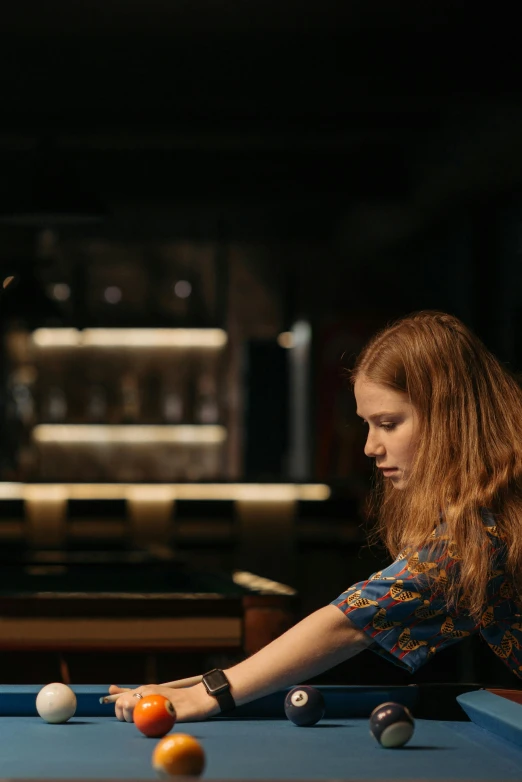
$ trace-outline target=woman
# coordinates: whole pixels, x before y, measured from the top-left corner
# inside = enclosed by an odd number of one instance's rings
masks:
[[[213,672],[202,682],[184,689],[149,685],[130,692],[112,685],[110,692],[119,695],[115,707],[118,718],[130,721],[138,697],[158,691],[171,700],[181,721],[206,719],[232,707],[310,678],[368,648],[413,672],[438,651],[473,633],[479,633],[516,675],[522,676],[522,621],[519,597],[522,577],[522,390],[482,343],[457,319],[444,313],[423,312],[405,318],[376,335],[362,352],[351,375],[359,415],[369,429],[364,453],[375,461],[379,476],[374,497],[378,512],[378,530],[394,560],[388,568],[351,587],[330,604],[313,613],[256,654],[224,672]]]

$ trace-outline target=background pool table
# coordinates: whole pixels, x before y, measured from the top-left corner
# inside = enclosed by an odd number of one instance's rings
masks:
[[[191,675],[194,671],[226,666],[253,653],[281,634],[296,621],[298,597],[293,588],[244,571],[212,572],[194,568],[186,562],[166,554],[161,557],[143,551],[95,552],[26,551],[17,555],[0,550],[0,664],[3,672],[2,681],[7,684],[53,680],[94,683],[106,678],[131,681],[164,681],[172,678],[171,671],[176,669],[180,678]]]
[[[382,749],[369,734],[367,714],[377,704],[390,699],[407,703],[416,715],[430,713],[429,702],[435,691],[426,699],[418,686],[388,688],[368,687],[323,687],[327,705],[326,718],[314,728],[298,728],[284,718],[283,691],[241,708],[230,718],[175,726],[174,730],[189,733],[198,738],[206,751],[207,763],[204,779],[275,780],[297,779],[374,780],[513,780],[522,778],[522,705],[489,691],[473,689],[457,697],[479,723],[488,722],[487,729],[468,719],[459,705],[458,720],[417,718],[415,736],[405,748],[393,750]],[[113,706],[100,706],[98,697],[106,692],[105,686],[76,686],[78,709],[76,716],[65,725],[48,725],[36,715],[34,702],[38,686],[0,686],[0,779],[155,779],[150,757],[157,740],[143,737],[132,724],[118,722],[113,715]],[[449,695],[441,688],[437,701]]]

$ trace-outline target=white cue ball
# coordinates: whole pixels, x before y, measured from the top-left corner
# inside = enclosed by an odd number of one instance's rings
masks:
[[[64,723],[72,717],[76,713],[77,701],[76,696],[72,689],[63,683],[52,683],[43,687],[39,692],[36,699],[36,708],[40,717],[47,722],[53,724]]]

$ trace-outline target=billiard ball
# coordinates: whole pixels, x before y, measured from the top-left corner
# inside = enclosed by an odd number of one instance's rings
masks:
[[[206,760],[204,751],[200,743],[193,737],[187,734],[179,733],[174,733],[163,738],[157,743],[152,756],[152,765],[155,771],[163,778],[171,776],[199,776],[203,772]]]
[[[288,719],[298,726],[307,727],[314,725],[323,718],[325,711],[325,704],[323,696],[320,691],[310,686],[305,685],[291,689],[287,694],[285,698],[284,707],[285,713]]]
[[[133,711],[133,717],[136,727],[147,737],[159,738],[165,736],[172,728],[176,721],[176,713],[173,705],[169,699],[160,694],[151,694],[139,699]]]
[[[386,702],[375,708],[372,712],[370,718],[370,732],[381,745],[386,748],[396,748],[404,746],[410,739],[413,734],[415,725],[414,720],[408,708],[400,704],[392,702]]]
[[[77,702],[76,696],[72,689],[63,683],[51,683],[43,687],[39,692],[36,699],[36,708],[39,715],[42,719],[49,723],[56,724],[67,722],[76,712]]]

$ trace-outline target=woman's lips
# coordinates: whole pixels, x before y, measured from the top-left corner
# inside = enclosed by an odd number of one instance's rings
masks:
[[[382,472],[385,477],[388,477],[398,472],[398,468],[379,468]]]

